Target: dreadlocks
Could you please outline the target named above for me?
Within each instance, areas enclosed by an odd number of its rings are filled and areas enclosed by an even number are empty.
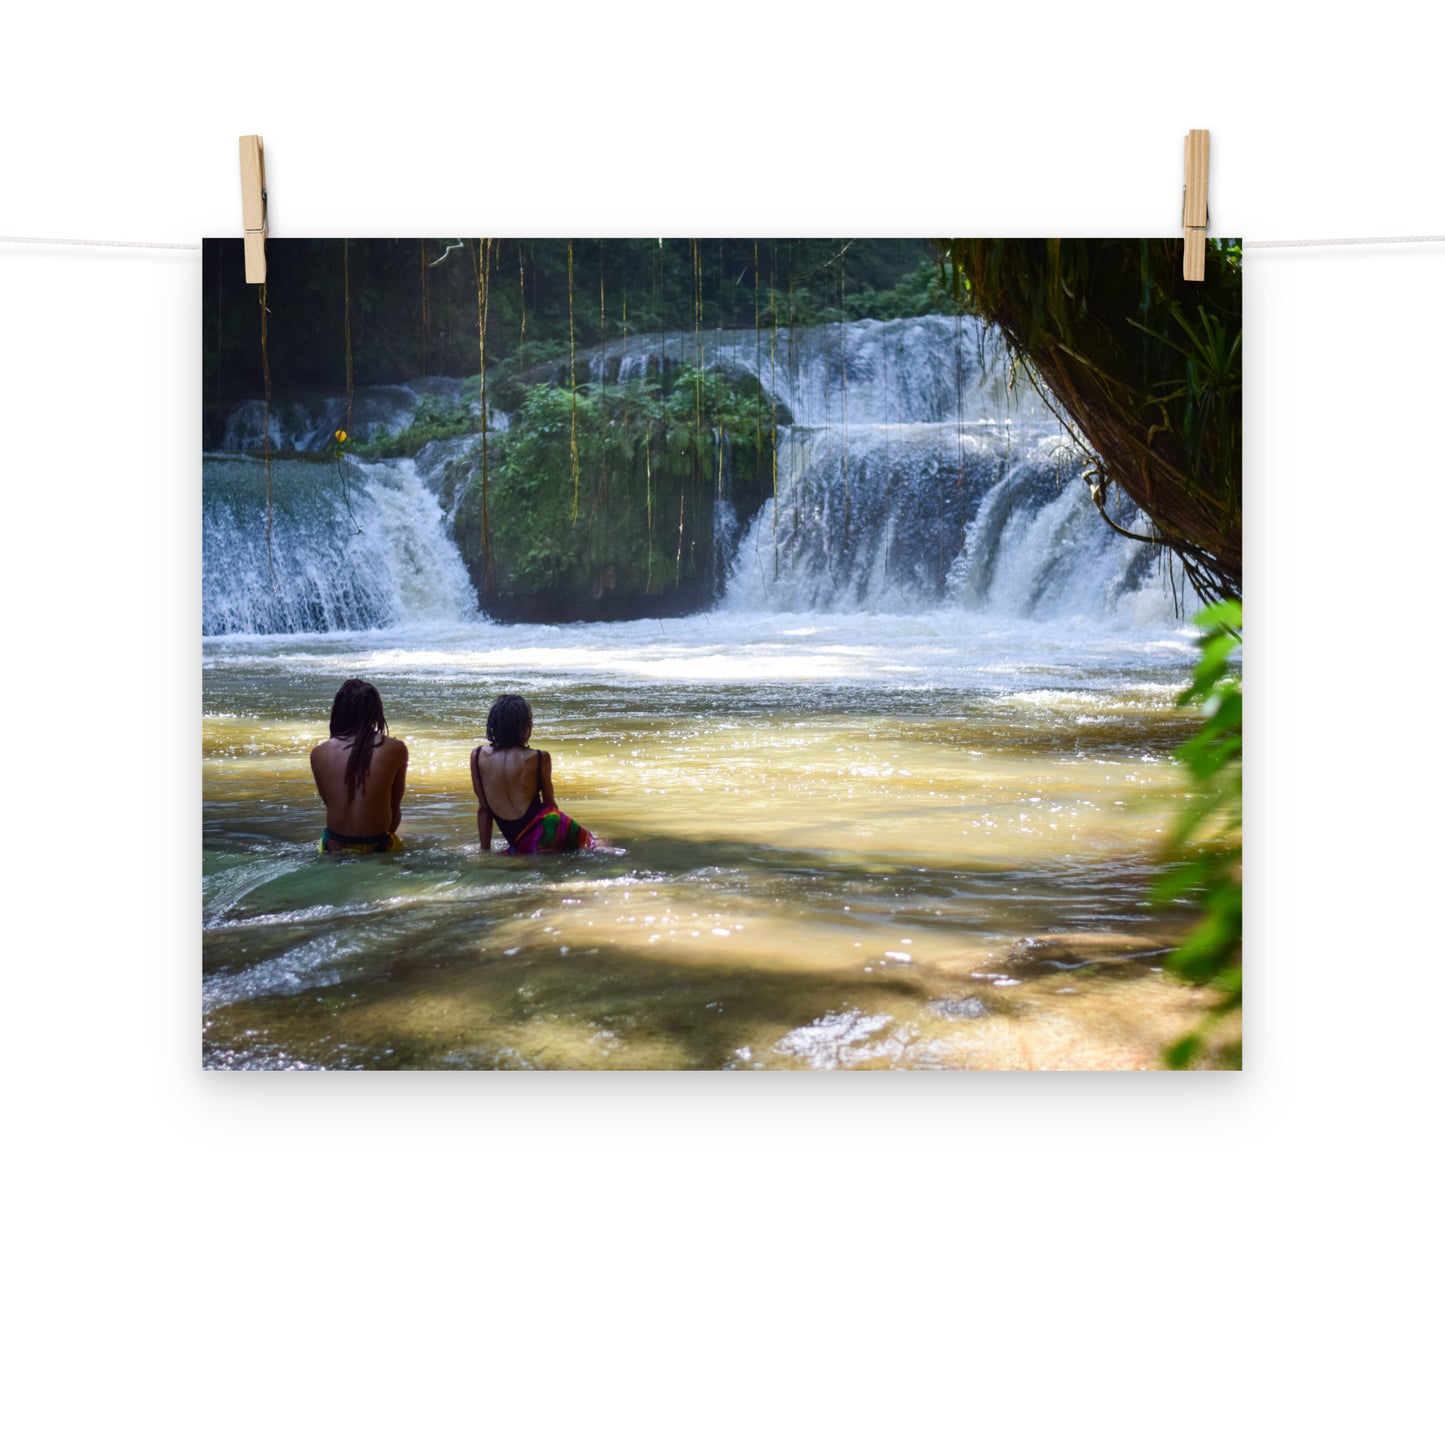
[[[350,738],[352,742],[345,773],[348,801],[354,800],[358,786],[364,794],[373,749],[378,738],[387,736],[387,726],[379,693],[373,685],[359,679],[348,679],[336,694],[330,717],[330,737]]]
[[[495,749],[525,746],[528,733],[533,721],[532,709],[524,697],[516,694],[503,694],[498,697],[489,711],[486,727],[486,736]]]

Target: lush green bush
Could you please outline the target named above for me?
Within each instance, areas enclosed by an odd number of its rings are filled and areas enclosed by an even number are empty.
[[[600,617],[706,606],[714,598],[720,579],[714,539],[717,501],[723,497],[745,517],[757,508],[763,476],[771,483],[771,423],[768,399],[750,377],[737,381],[684,364],[661,378],[571,388],[545,383],[529,386],[507,429],[488,438],[484,519],[480,447],[472,457],[472,473],[456,515],[456,535],[486,607],[501,617]]]
[[[1242,693],[1238,660],[1242,645],[1242,609],[1238,602],[1223,602],[1205,609],[1194,620],[1204,630],[1191,686],[1177,700],[1181,707],[1201,706],[1204,720],[1198,732],[1175,752],[1188,769],[1194,787],[1177,817],[1168,844],[1173,861],[1153,889],[1157,901],[1185,900],[1202,906],[1202,916],[1168,960],[1169,971],[1189,983],[1210,989],[1217,996],[1202,1026],[1171,1044],[1164,1058],[1170,1068],[1185,1068],[1198,1059],[1216,1030],[1237,1025],[1243,1002],[1242,955]],[[1243,1046],[1230,1036],[1219,1051],[1220,1061],[1239,1065]]]
[[[866,286],[845,296],[845,308],[848,319],[882,318],[887,319],[951,313],[958,309],[970,310],[967,295],[954,295],[950,278],[936,260],[926,259],[894,286],[880,292]]]
[[[457,438],[476,430],[477,423],[466,400],[451,402],[432,395],[423,395],[410,423],[395,434],[383,432],[364,443],[353,443],[351,449],[355,454],[365,458],[413,457],[432,441]]]

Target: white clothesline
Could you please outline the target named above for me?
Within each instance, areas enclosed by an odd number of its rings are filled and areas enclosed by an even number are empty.
[[[1242,244],[1245,249],[1271,248],[1338,247],[1436,243],[1445,242],[1445,235],[1433,236],[1417,236],[1327,239],[1245,240]]]
[[[1243,249],[1283,249],[1325,247],[1363,247],[1389,245],[1434,244],[1445,242],[1445,235],[1409,236],[1357,238],[1311,238],[1280,240],[1244,240]],[[200,251],[201,245],[197,243],[11,236],[0,236],[0,243],[21,245],[143,249],[178,251]]]
[[[201,249],[200,243],[185,243],[115,240],[12,236],[0,236],[0,243],[45,246],[69,246],[171,250],[178,251],[197,251]]]

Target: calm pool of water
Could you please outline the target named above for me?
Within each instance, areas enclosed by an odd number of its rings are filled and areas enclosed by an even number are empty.
[[[1145,906],[1164,827],[1184,784],[1170,753],[1190,729],[1171,705],[1193,662],[1188,631],[989,624],[957,611],[913,618],[717,614],[675,621],[549,628],[475,624],[423,633],[208,639],[204,653],[203,1061],[212,1068],[1154,1068],[1160,1048],[1198,1015],[1199,1001],[1159,971],[1180,922]],[[375,682],[412,757],[399,856],[335,859],[315,854],[322,818],[307,766],[338,684],[354,674]],[[504,689],[525,692],[536,711],[535,743],[553,751],[559,802],[618,851],[537,860],[479,856],[467,764],[493,697]]]

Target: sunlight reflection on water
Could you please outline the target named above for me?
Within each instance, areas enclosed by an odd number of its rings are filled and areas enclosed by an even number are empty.
[[[1191,1013],[1189,996],[1151,968],[1176,926],[1143,905],[1156,851],[1182,782],[1169,754],[1188,730],[1171,705],[1190,664],[1190,636],[969,624],[958,613],[921,618],[701,618],[564,628],[475,626],[425,634],[209,639],[204,650],[205,1058],[214,1067],[608,1067],[613,1068],[1148,1067]],[[361,674],[381,687],[391,728],[412,750],[401,854],[360,860],[316,857],[320,818],[307,763],[338,683]],[[553,751],[559,801],[623,854],[533,860],[478,856],[467,760],[493,696],[506,689],[526,692],[537,714],[536,743]]]

